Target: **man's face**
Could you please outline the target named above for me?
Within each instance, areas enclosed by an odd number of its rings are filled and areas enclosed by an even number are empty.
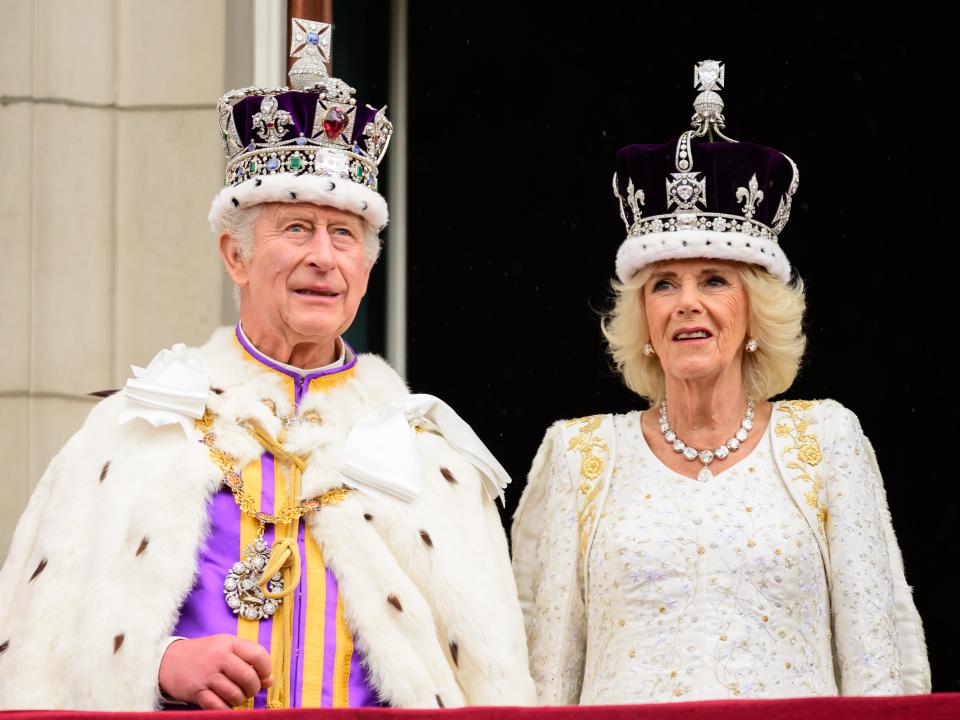
[[[254,228],[251,256],[241,262],[234,278],[241,290],[241,321],[249,317],[250,323],[291,344],[326,342],[341,334],[351,325],[367,287],[371,266],[364,257],[364,223],[358,216],[346,211],[307,203],[265,203]]]

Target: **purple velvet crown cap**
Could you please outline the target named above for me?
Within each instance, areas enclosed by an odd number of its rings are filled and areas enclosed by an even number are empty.
[[[769,227],[773,227],[773,220],[794,179],[793,163],[778,150],[747,142],[711,142],[701,139],[693,139],[690,144],[692,159],[692,172],[706,178],[704,203],[698,204],[694,210],[699,214],[720,214],[743,217],[745,203],[737,198],[738,188],[748,189],[754,176],[763,197],[754,205],[753,219]],[[672,173],[678,173],[675,161],[678,138],[661,145],[628,145],[618,151],[615,163],[617,180],[621,194],[626,196],[628,183],[631,179],[635,188],[645,190],[645,203],[640,209],[642,218],[670,214],[676,210],[675,206],[669,207],[665,183]],[[631,210],[626,207],[628,220],[632,223]]]
[[[318,109],[317,92],[289,91],[274,96],[280,109],[290,114],[290,125],[281,129],[283,140],[294,140],[299,137],[312,138]],[[233,105],[233,123],[242,147],[248,147],[252,143],[263,143],[262,138],[257,135],[258,130],[254,124],[254,118],[260,111],[263,98],[259,96],[250,96]],[[369,106],[358,104],[355,108],[356,117],[348,141],[353,144],[362,144],[365,130],[375,117],[377,110]]]

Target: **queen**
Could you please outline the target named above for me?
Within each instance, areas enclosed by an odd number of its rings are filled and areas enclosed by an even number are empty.
[[[930,681],[921,622],[907,586],[875,454],[854,413],[834,400],[770,400],[791,388],[804,351],[804,288],[779,243],[799,180],[794,161],[774,149],[729,140],[723,133],[723,63],[706,61],[697,64],[694,127],[666,144],[626,146],[617,155],[613,187],[628,234],[616,257],[615,305],[602,323],[610,353],[628,388],[650,402],[649,410],[560,421],[550,427],[536,456],[513,526],[514,566],[526,622],[533,678],[542,704],[616,704],[728,698],[929,693]]]

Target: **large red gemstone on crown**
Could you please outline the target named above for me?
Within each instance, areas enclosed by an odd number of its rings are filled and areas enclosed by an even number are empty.
[[[325,134],[332,140],[336,139],[346,129],[348,122],[347,116],[340,107],[335,106],[328,109],[324,116],[323,125]]]

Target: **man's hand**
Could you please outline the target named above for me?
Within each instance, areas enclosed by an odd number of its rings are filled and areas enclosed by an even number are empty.
[[[253,696],[263,687],[270,687],[273,681],[271,675],[272,666],[269,654],[258,644],[229,635],[222,634],[194,639],[178,639],[169,645],[161,660],[159,675],[159,685],[166,694],[176,700],[198,705],[204,709],[229,709],[240,705]]]

